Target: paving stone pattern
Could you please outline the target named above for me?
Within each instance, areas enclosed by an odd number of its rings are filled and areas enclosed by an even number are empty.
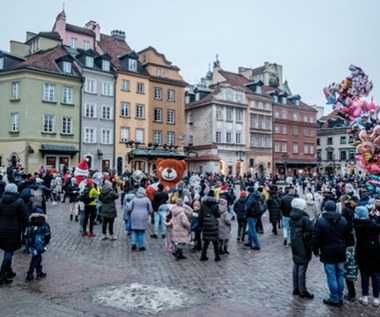
[[[24,281],[31,256],[16,251],[13,264],[17,274],[12,285],[0,287],[0,316],[131,316],[154,315],[146,313],[136,305],[136,309],[123,309],[118,305],[106,304],[98,299],[98,294],[107,290],[117,290],[129,287],[134,283],[159,289],[167,289],[185,294],[187,304],[178,309],[161,310],[158,316],[219,316],[356,316],[380,316],[380,309],[370,306],[366,307],[357,302],[344,301],[344,305],[340,308],[329,307],[322,303],[323,298],[328,298],[328,290],[323,267],[317,258],[313,258],[308,269],[307,282],[308,290],[316,295],[313,300],[302,299],[292,295],[292,283],[291,274],[292,268],[291,251],[289,247],[284,247],[281,232],[278,236],[272,235],[268,217],[264,217],[265,234],[260,235],[262,247],[260,251],[248,249],[236,241],[236,222],[233,223],[229,255],[223,255],[220,262],[214,262],[212,244],[208,252],[209,261],[199,262],[200,253],[192,254],[185,250],[186,260],[178,261],[168,252],[162,239],[150,239],[151,229],[146,232],[146,251],[131,251],[130,238],[125,234],[121,208],[115,223],[115,232],[118,237],[116,241],[101,241],[101,225],[96,225],[95,230],[97,234],[96,238],[81,237],[79,223],[69,220],[69,203],[64,203],[54,206],[48,203],[48,218],[52,231],[52,239],[47,251],[43,256],[44,269],[48,274],[46,279],[25,283]],[[356,283],[358,298],[361,294],[359,281]]]

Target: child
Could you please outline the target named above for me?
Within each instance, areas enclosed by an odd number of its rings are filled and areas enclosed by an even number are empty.
[[[228,202],[224,198],[220,198],[219,200],[219,204],[220,216],[218,219],[219,231],[219,254],[229,254],[228,248],[228,244],[229,240],[231,237],[231,218],[228,212],[227,207]]]
[[[172,210],[172,217],[171,221],[172,227],[172,238],[175,245],[175,250],[172,254],[178,259],[176,260],[187,259],[183,254],[183,248],[189,241],[190,222],[188,217],[186,214],[187,207],[192,212],[191,208],[184,204],[182,199],[176,198],[176,204]]]
[[[40,208],[36,207],[32,213],[29,218],[29,223],[25,230],[26,246],[29,250],[32,256],[29,269],[27,273],[26,282],[34,279],[34,271],[35,269],[37,274],[36,279],[40,279],[46,277],[47,274],[42,271],[42,253],[46,251],[46,245],[49,243],[51,235],[50,226],[46,221],[47,217]]]

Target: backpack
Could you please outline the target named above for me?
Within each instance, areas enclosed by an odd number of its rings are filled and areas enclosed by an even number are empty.
[[[84,203],[84,204],[88,204],[92,202],[94,199],[89,197],[89,195],[91,188],[90,189],[86,187],[85,187],[81,193],[80,194],[78,198],[78,200]]]
[[[35,225],[30,225],[26,228],[26,232],[27,242],[26,244],[29,249],[31,254],[34,255],[40,254],[46,251],[46,246],[49,242],[51,233],[49,225],[46,223],[44,224],[39,226]]]
[[[40,208],[44,207],[43,206],[43,193],[40,187],[35,189],[31,189],[31,194],[33,198],[32,199],[32,207],[33,209],[37,207]]]

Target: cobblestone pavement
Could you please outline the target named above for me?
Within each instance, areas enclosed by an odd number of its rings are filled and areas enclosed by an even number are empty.
[[[259,252],[246,248],[235,241],[236,221],[233,225],[229,251],[230,255],[223,255],[221,262],[214,262],[212,254],[212,246],[209,252],[209,261],[199,262],[200,254],[191,254],[185,249],[186,260],[178,261],[168,252],[162,239],[150,239],[151,230],[146,233],[146,251],[132,252],[129,238],[125,233],[120,211],[115,225],[118,241],[101,241],[100,226],[96,226],[97,237],[93,238],[80,236],[78,223],[69,220],[68,203],[52,207],[49,202],[48,212],[49,220],[52,230],[52,240],[43,258],[44,269],[48,274],[46,279],[31,282],[26,284],[24,280],[31,256],[18,251],[14,258],[14,268],[18,274],[11,285],[0,287],[0,316],[133,316],[150,315],[142,309],[142,301],[152,299],[152,292],[144,298],[136,299],[136,308],[127,310],[117,305],[136,296],[133,290],[130,296],[119,297],[108,305],[99,299],[99,293],[109,290],[112,297],[117,290],[122,293],[133,284],[170,289],[184,294],[186,301],[184,306],[160,312],[158,316],[219,316],[380,316],[380,308],[369,306],[365,307],[358,303],[345,301],[343,308],[326,307],[321,300],[329,295],[322,264],[315,258],[310,262],[307,279],[308,290],[316,295],[312,301],[292,296],[291,272],[292,268],[291,252],[289,248],[283,246],[281,234],[276,236],[271,233],[267,217],[264,218],[265,233],[260,236],[262,247]],[[361,294],[357,281],[357,296]]]

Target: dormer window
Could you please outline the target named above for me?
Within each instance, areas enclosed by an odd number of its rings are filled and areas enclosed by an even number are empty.
[[[295,99],[294,104],[296,105],[294,106],[299,106],[300,104],[300,100],[299,99]]]
[[[278,96],[277,95],[273,95],[274,102],[277,103],[278,101]]]
[[[128,68],[129,71],[133,71],[136,72],[137,70],[137,61],[134,59],[129,59]]]
[[[0,69],[4,69],[4,58],[0,58]]]
[[[256,85],[255,88],[255,93],[260,94],[262,94],[262,87],[258,85]]]
[[[63,71],[66,73],[71,73],[72,71],[72,64],[70,62],[64,61],[63,64]]]
[[[287,104],[287,99],[284,95],[282,98],[282,104]]]
[[[110,62],[107,60],[103,60],[102,63],[102,70],[105,71],[110,71]]]
[[[87,67],[91,67],[91,69],[94,65],[94,58],[89,56],[86,56],[86,65]]]

